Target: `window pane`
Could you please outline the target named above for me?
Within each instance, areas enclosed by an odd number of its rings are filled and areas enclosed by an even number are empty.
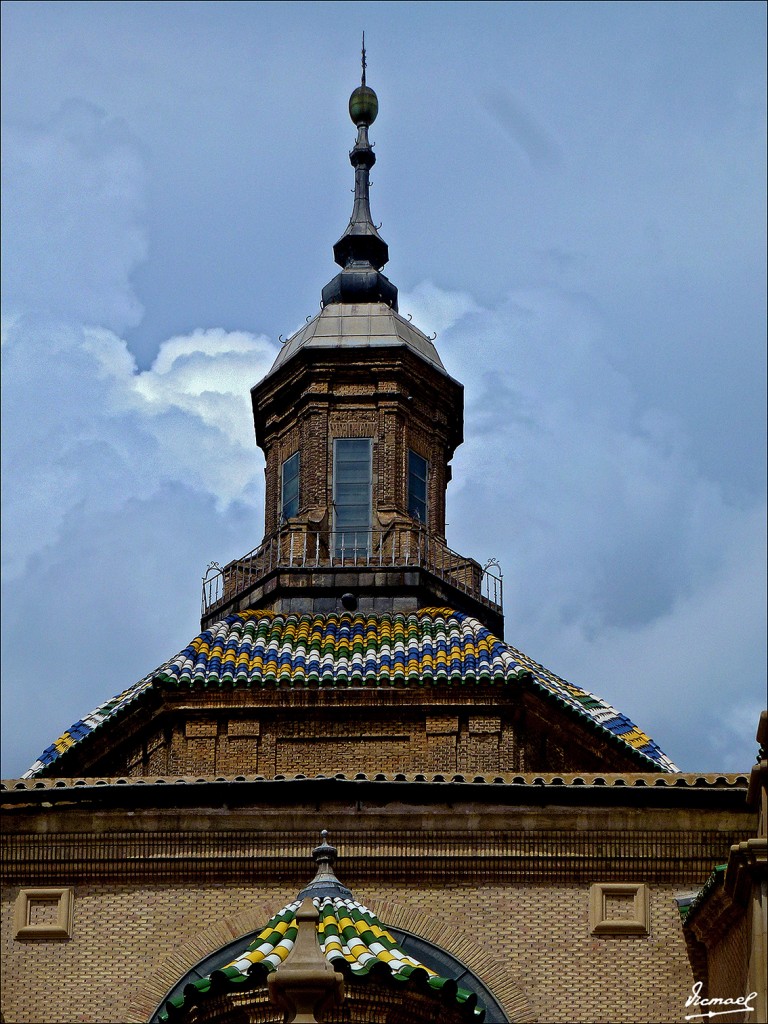
[[[423,504],[426,500],[426,482],[414,477],[409,477],[409,484],[411,499],[415,499]]]
[[[365,505],[369,504],[370,490],[369,485],[364,482],[351,482],[338,485],[336,492],[336,505],[359,504]]]
[[[409,449],[408,472],[408,514],[422,522],[426,522],[427,516],[427,484],[428,464],[426,460],[413,451]]]
[[[364,462],[344,462],[338,463],[336,467],[335,478],[337,486],[348,482],[367,481],[369,474],[368,461]]]
[[[371,467],[372,444],[370,439],[337,439],[334,444],[334,515],[335,547],[337,557],[351,558],[364,557],[368,552],[371,517],[372,478]]]
[[[359,462],[370,463],[370,439],[339,439],[335,442],[336,446],[336,462]]]
[[[353,527],[359,530],[366,530],[370,528],[369,517],[369,507],[367,504],[352,503],[348,504],[335,506],[335,521],[337,526],[348,526]]]
[[[299,499],[299,453],[297,452],[283,463],[282,474],[281,513],[284,519],[295,517],[298,513]]]

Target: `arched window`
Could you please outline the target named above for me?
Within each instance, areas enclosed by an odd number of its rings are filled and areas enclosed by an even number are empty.
[[[380,974],[374,973],[361,980],[346,979],[346,1002],[327,1018],[329,1024],[384,1024],[389,1020],[404,1024],[457,1024],[468,1018],[460,1009],[421,987],[386,981]],[[477,997],[477,1006],[485,1011],[484,1024],[505,1024],[508,1018],[492,992],[471,969],[446,950],[411,932],[390,926],[387,930],[401,950],[442,976],[454,979],[459,987],[472,990]],[[215,994],[192,1007],[179,1019],[190,1024],[245,1024],[256,1019],[263,1024],[282,1024],[283,1013],[269,1003],[266,980],[249,991]],[[232,941],[201,960],[167,993],[150,1020],[150,1024],[162,1024],[162,1014],[168,1000],[182,996],[186,986],[207,977],[228,963],[260,933],[258,929]]]

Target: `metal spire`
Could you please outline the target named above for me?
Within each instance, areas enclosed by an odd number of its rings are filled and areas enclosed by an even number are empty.
[[[369,173],[376,159],[368,137],[368,129],[378,114],[378,101],[375,91],[366,85],[367,64],[364,33],[363,32],[361,63],[362,67],[361,84],[352,93],[349,103],[350,116],[358,131],[354,147],[348,156],[355,172],[354,204],[349,223],[344,233],[333,247],[334,259],[343,271],[323,289],[323,305],[336,301],[384,302],[397,310],[397,290],[379,270],[388,262],[388,247],[373,222],[370,209],[370,186]]]

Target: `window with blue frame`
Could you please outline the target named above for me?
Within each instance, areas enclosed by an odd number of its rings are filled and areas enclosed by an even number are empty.
[[[294,517],[298,514],[299,502],[299,480],[300,458],[299,453],[297,452],[282,464],[281,485],[281,516],[284,521]]]
[[[408,461],[408,514],[422,523],[427,522],[427,493],[428,461],[412,450],[409,450]]]

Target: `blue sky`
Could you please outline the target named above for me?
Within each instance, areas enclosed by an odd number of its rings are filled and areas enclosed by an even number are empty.
[[[387,273],[401,291],[401,309],[431,333],[450,372],[465,383],[466,427],[448,497],[448,541],[462,553],[501,560],[505,583],[506,639],[557,673],[607,699],[639,723],[685,771],[747,770],[754,759],[756,718],[765,698],[765,6],[760,3],[5,3],[3,9],[3,776],[19,774],[72,722],[176,653],[198,631],[200,578],[208,564],[250,551],[263,535],[263,463],[254,442],[248,394],[287,336],[319,308],[320,289],[334,274],[331,249],[351,210],[349,93],[358,81],[360,32],[366,30],[370,82],[380,98],[371,207],[392,254]]]

